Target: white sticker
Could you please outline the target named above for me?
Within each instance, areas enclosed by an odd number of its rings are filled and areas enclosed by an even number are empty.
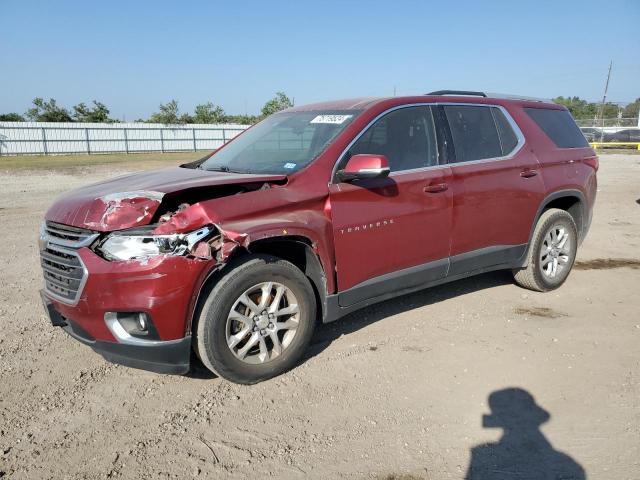
[[[296,167],[296,163],[286,163],[284,166],[285,169],[294,169]]]
[[[341,124],[353,116],[351,115],[318,115],[309,123],[315,124],[313,123],[322,124]]]

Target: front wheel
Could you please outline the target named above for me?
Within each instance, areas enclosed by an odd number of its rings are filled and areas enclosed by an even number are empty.
[[[199,316],[195,330],[195,348],[204,365],[219,376],[237,383],[252,384],[280,374],[292,368],[300,358],[309,342],[315,325],[316,311],[315,297],[309,280],[298,268],[289,262],[271,256],[261,255],[247,258],[221,278],[209,294]]]
[[[574,262],[577,251],[577,228],[572,216],[568,212],[558,209],[549,209],[542,214],[536,226],[528,252],[527,267],[513,272],[516,283],[525,288],[537,291],[547,291],[555,289],[564,283],[570,272]]]

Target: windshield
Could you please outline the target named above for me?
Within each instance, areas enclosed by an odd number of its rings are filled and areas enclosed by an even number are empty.
[[[361,111],[347,110],[337,111],[313,111],[277,113],[267,118],[250,129],[222,149],[212,155],[200,165],[201,169],[248,173],[291,174],[303,168],[313,161],[328,145]]]

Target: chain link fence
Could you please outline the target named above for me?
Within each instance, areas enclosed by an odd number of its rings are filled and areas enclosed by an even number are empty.
[[[637,118],[607,118],[605,119],[588,119],[576,120],[577,124],[581,127],[596,127],[600,128],[605,127],[609,128],[618,127],[640,127],[640,120]]]

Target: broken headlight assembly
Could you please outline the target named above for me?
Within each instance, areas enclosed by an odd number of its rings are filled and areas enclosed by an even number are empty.
[[[153,226],[131,229],[111,233],[95,247],[96,252],[108,260],[114,261],[139,260],[161,255],[173,255],[177,256],[196,255],[197,244],[210,236],[216,230],[211,226],[206,226],[188,233],[159,235],[152,234]]]

